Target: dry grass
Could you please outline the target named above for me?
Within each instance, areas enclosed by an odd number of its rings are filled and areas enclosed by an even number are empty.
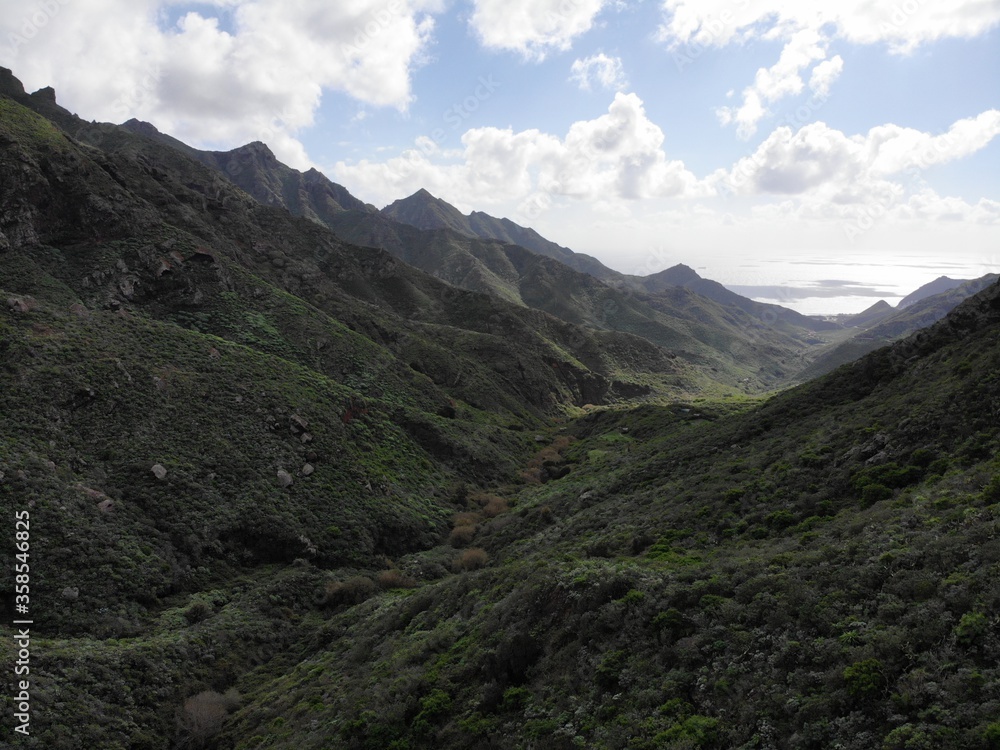
[[[383,589],[411,588],[417,585],[414,579],[407,576],[397,569],[393,568],[388,570],[381,571],[376,578],[376,583]]]
[[[489,556],[487,552],[480,548],[470,548],[461,552],[454,560],[452,564],[453,569],[457,572],[462,572],[480,569],[486,566],[489,560]]]
[[[474,538],[478,530],[478,526],[463,525],[454,527],[449,536],[449,543],[454,547],[459,548],[467,546]]]
[[[355,576],[343,581],[332,581],[326,585],[323,604],[332,607],[360,603],[375,594],[378,588],[375,582],[364,576]]]

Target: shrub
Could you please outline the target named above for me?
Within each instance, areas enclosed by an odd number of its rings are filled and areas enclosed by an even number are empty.
[[[421,709],[413,721],[413,729],[417,734],[426,735],[430,733],[432,724],[438,721],[450,711],[452,706],[452,699],[450,695],[441,689],[434,689],[431,693],[421,699],[420,704]]]
[[[223,695],[213,691],[204,691],[186,699],[178,717],[179,747],[203,748],[221,729],[227,714],[239,705],[239,694],[233,689]]]
[[[894,492],[888,487],[882,484],[875,483],[866,485],[862,488],[861,496],[862,500],[865,505],[872,505],[878,502],[891,498]]]
[[[986,727],[982,736],[986,746],[991,750],[1000,750],[1000,722],[994,722]]]
[[[656,736],[655,741],[663,743],[671,743],[669,746],[699,748],[709,746],[715,743],[718,738],[718,720],[710,717],[696,715],[688,717],[681,722]]]
[[[996,475],[992,479],[984,488],[982,492],[982,498],[985,503],[990,504],[1000,503],[1000,475]]]
[[[486,502],[483,503],[481,512],[484,517],[489,518],[493,518],[508,510],[509,506],[507,500],[497,495],[487,496]]]
[[[457,572],[469,571],[479,569],[483,567],[488,563],[489,557],[486,551],[480,548],[471,548],[463,551],[453,560],[453,569]]]
[[[516,686],[511,687],[504,691],[500,708],[504,711],[521,711],[531,701],[531,693],[527,688]]]
[[[407,576],[397,569],[394,568],[382,571],[378,575],[376,581],[379,587],[384,589],[405,588],[411,588],[417,585],[414,579]]]
[[[212,614],[212,607],[204,601],[196,601],[189,606],[183,613],[185,618],[189,625],[193,625],[206,619]]]
[[[362,602],[376,593],[377,587],[374,581],[364,576],[355,576],[343,581],[333,581],[327,584],[323,603],[327,606],[353,605]]]
[[[472,541],[478,530],[478,526],[472,526],[464,525],[453,528],[449,536],[449,541],[452,546],[456,548],[466,547]]]
[[[467,526],[474,526],[478,524],[480,520],[480,516],[478,513],[468,512],[463,512],[455,515],[453,523],[454,527]]]
[[[988,633],[989,629],[989,622],[987,617],[983,614],[979,612],[967,612],[962,617],[955,629],[956,638],[958,643],[965,646],[972,646],[977,644],[984,635]]]

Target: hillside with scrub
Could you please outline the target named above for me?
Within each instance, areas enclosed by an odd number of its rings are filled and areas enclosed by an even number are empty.
[[[251,193],[204,159],[137,127],[84,123],[58,106],[50,90],[27,94],[8,70],[0,74],[0,511],[31,517],[32,727],[30,738],[12,735],[13,697],[3,692],[0,733],[13,747],[43,750],[469,749],[583,748],[652,750],[747,748],[1000,749],[1000,284],[986,285],[933,324],[797,387],[780,390],[805,345],[791,326],[741,342],[761,350],[749,365],[740,357],[740,331],[756,330],[749,312],[681,286],[630,293],[509,243],[468,237],[448,247],[531,268],[512,297],[451,283],[380,248],[351,243],[328,224],[377,215],[323,182],[277,169]],[[572,279],[576,295],[560,311],[525,302],[525,279]],[[0,579],[2,661],[13,663],[14,578]],[[438,253],[434,231],[412,228],[417,246]],[[615,299],[617,321],[595,317],[602,299]],[[0,565],[13,570],[14,548],[2,545]]]

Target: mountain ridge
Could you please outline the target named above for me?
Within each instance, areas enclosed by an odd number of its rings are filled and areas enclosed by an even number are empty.
[[[506,218],[499,219],[477,210],[465,215],[452,205],[422,188],[411,196],[395,201],[382,209],[382,213],[396,220],[421,229],[433,229],[448,228],[469,236],[495,240],[518,245],[561,262],[576,270],[585,272],[605,281],[621,279],[622,275],[606,267],[597,259],[591,256],[575,252],[546,239],[533,229],[521,226]]]
[[[578,326],[537,309],[448,284],[382,250],[347,242],[323,224],[257,200],[213,168],[171,146],[115,125],[84,122],[59,109],[51,92],[21,95],[0,73],[0,500],[7,512],[30,520],[31,734],[21,745],[48,750],[329,750],[518,750],[529,747],[684,750],[841,748],[845,750],[994,750],[1000,740],[1000,577],[1000,285],[995,279],[930,326],[809,382],[760,400],[699,391],[693,364],[635,334]],[[702,337],[743,334],[712,350],[777,346],[763,333],[747,340],[747,314],[677,286],[634,298],[527,249],[440,229],[406,250],[489,255],[538,286],[518,294],[547,293],[546,276],[577,280],[570,293],[593,290],[591,315],[635,315],[661,304]],[[0,624],[0,657],[14,664],[23,648],[9,619]],[[333,219],[368,217],[370,231],[403,232],[399,224],[361,209],[333,212]],[[0,578],[0,611],[13,613],[20,581]],[[0,546],[0,567],[23,565],[10,544]],[[3,711],[0,732],[14,734],[15,712]]]

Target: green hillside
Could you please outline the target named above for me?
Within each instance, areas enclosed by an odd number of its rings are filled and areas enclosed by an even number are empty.
[[[254,750],[707,749],[996,750],[1000,735],[1000,284],[987,286],[933,325],[803,385],[766,397],[743,394],[788,379],[802,347],[757,330],[753,316],[677,286],[650,294],[617,291],[517,246],[467,238],[517,270],[511,299],[452,285],[380,249],[349,243],[315,218],[297,217],[246,192],[185,150],[129,128],[78,121],[43,91],[28,96],[7,70],[0,73],[0,511],[30,517],[30,603],[31,633],[31,733],[15,734],[15,693],[0,690],[0,746],[38,750]],[[0,660],[15,664],[16,577],[0,577]],[[446,257],[453,237],[444,230],[411,247]],[[16,546],[0,544],[0,567],[14,571]],[[334,218],[373,212],[329,206]]]

